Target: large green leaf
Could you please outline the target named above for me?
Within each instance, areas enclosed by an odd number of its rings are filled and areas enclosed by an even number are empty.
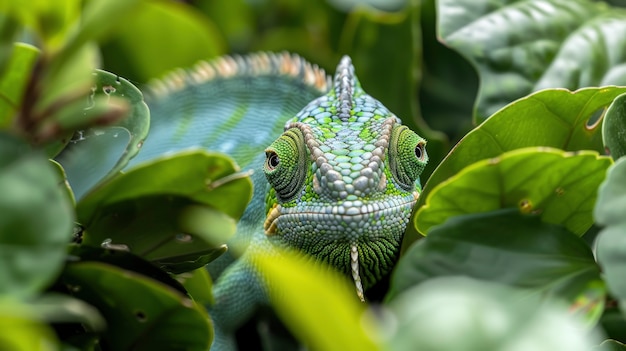
[[[4,129],[10,127],[21,104],[25,88],[31,76],[31,72],[38,56],[39,52],[36,48],[30,45],[20,43],[16,43],[6,64],[6,68],[0,74],[0,128]]]
[[[593,223],[592,213],[596,197],[596,190],[604,178],[606,170],[612,162],[609,157],[601,156],[592,151],[583,151],[572,153],[550,148],[527,148],[508,152],[497,158],[476,162],[433,189],[429,195],[424,206],[420,208],[415,216],[415,225],[420,232],[426,234],[432,226],[443,223],[448,218],[463,214],[486,212],[498,209],[516,207],[525,213],[538,213],[544,222],[563,225],[572,232],[582,236]]]
[[[124,75],[131,79],[144,82],[150,79],[161,76],[168,72],[181,67],[189,67],[198,61],[224,54],[226,51],[222,36],[209,18],[202,15],[186,4],[174,2],[160,1],[143,1],[133,13],[132,20],[119,24],[116,29],[116,33],[105,42],[103,53],[106,68]],[[167,54],[164,54],[164,43],[167,43]]]
[[[622,65],[626,60],[626,53],[621,49],[626,43],[623,35],[626,31],[626,13],[620,9],[607,10],[607,6],[585,0],[441,0],[438,3],[438,14],[439,34],[444,43],[456,49],[475,65],[481,77],[481,84],[475,110],[475,118],[480,122],[508,103],[532,92],[547,88],[563,87],[572,90],[588,86],[626,85],[626,72]]]
[[[551,301],[542,301],[539,296],[528,296],[527,292],[498,284],[476,281],[463,276],[434,279],[406,291],[397,297],[388,304],[389,312],[383,315],[382,326],[389,326],[383,330],[388,349],[394,351],[424,350],[435,351],[454,351],[458,350],[477,351],[487,350],[498,351],[528,350],[539,351],[567,350],[572,351],[588,351],[600,341],[599,333],[584,331],[582,322],[570,314],[560,305]]]
[[[97,70],[94,74],[95,82],[92,95],[89,102],[84,102],[82,107],[88,115],[77,116],[73,115],[67,116],[65,120],[81,118],[73,123],[86,123],[91,118],[101,119],[100,123],[107,122],[107,115],[113,120],[119,119],[118,114],[130,109],[123,119],[113,125],[104,127],[95,127],[77,132],[64,151],[57,159],[65,168],[68,178],[76,197],[80,199],[93,187],[100,181],[118,173],[140,149],[149,131],[150,119],[149,109],[143,100],[143,95],[132,83],[114,74],[105,71]]]
[[[477,161],[498,156],[504,152],[520,148],[535,146],[544,146],[557,148],[569,151],[594,150],[600,153],[604,152],[600,126],[592,120],[598,110],[608,107],[617,96],[626,92],[625,87],[603,87],[599,88],[586,88],[573,92],[562,89],[551,89],[535,93],[510,104],[492,116],[465,136],[454,148],[437,168],[428,180],[417,206],[422,206],[428,194],[435,186],[456,174],[465,167]]]
[[[602,128],[603,142],[608,153],[616,160],[626,154],[626,94],[622,94],[616,98],[606,111]]]
[[[620,158],[609,171],[606,179],[599,189],[599,193],[594,215],[597,223],[605,227],[600,233],[597,240],[597,252],[598,260],[603,269],[609,289],[618,300],[623,314],[626,315],[626,274],[626,248],[624,244],[626,237],[626,218],[624,214],[626,210],[626,158]]]
[[[71,240],[74,215],[72,204],[65,188],[59,185],[62,181],[57,170],[42,153],[30,150],[23,142],[4,134],[0,134],[0,218],[0,293],[11,294],[20,298],[28,298],[39,292],[54,280],[62,268],[66,253],[66,245]]]
[[[175,273],[191,270],[202,266],[225,251],[224,243],[235,232],[237,219],[242,215],[251,196],[251,182],[246,173],[239,173],[236,165],[227,156],[196,150],[158,158],[138,166],[106,182],[83,198],[77,205],[78,220],[85,228],[82,244],[128,250]]]
[[[401,259],[393,275],[390,297],[434,277],[460,275],[527,288],[545,295],[555,295],[566,299],[574,310],[584,313],[592,325],[598,320],[604,306],[605,288],[600,275],[600,270],[594,259],[592,252],[584,241],[562,227],[542,222],[538,216],[521,215],[516,208],[492,212],[454,217],[439,226],[433,228],[427,237],[415,243]]]
[[[107,330],[103,333],[101,343],[115,350],[151,350],[163,349],[207,350],[212,340],[212,331],[209,318],[204,309],[183,294],[147,277],[106,264],[95,262],[80,262],[71,264],[63,271],[62,282],[74,295],[96,307],[107,321]]]
[[[259,266],[263,276],[271,287],[269,297],[280,318],[295,336],[312,350],[378,350],[379,348],[367,333],[374,328],[373,321],[364,314],[366,306],[359,302],[354,286],[350,285],[346,279],[327,267],[323,267],[294,253],[284,252],[279,255],[265,255],[261,252],[255,255],[254,260]]]

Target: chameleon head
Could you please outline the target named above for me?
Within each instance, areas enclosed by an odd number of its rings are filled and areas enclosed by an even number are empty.
[[[312,102],[286,124],[285,132],[266,149],[264,172],[271,186],[267,196],[267,217],[265,223],[265,232],[274,243],[298,249],[352,276],[359,296],[363,299],[363,290],[374,284],[391,270],[398,254],[403,234],[420,191],[419,177],[428,159],[425,149],[426,141],[401,123],[399,119],[378,101],[365,93],[360,86],[349,57],[344,57],[338,66],[331,92]]]

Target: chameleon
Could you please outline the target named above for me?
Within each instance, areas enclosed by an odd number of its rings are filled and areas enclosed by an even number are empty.
[[[200,147],[228,154],[245,170],[250,170],[254,187],[252,199],[237,226],[237,232],[230,244],[241,256],[226,255],[209,264],[208,268],[215,280],[214,292],[215,305],[207,307],[214,324],[215,334],[212,350],[227,350],[237,348],[232,333],[252,315],[257,307],[268,303],[267,286],[246,255],[257,250],[271,250],[276,246],[293,248],[329,265],[353,281],[356,294],[361,301],[365,300],[364,292],[391,271],[398,256],[404,232],[421,189],[419,177],[428,160],[425,140],[407,127],[381,103],[363,91],[349,56],[342,57],[332,79],[319,67],[294,54],[257,53],[244,56],[225,56],[187,70],[179,70],[152,84],[146,98],[151,114],[151,130],[142,150],[131,164],[165,153],[193,147]]]

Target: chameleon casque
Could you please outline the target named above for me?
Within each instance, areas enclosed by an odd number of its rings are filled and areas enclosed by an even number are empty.
[[[237,234],[229,245],[244,254],[234,261],[225,255],[209,265],[209,270],[216,281],[214,287],[215,305],[209,307],[216,334],[212,350],[235,349],[232,332],[248,319],[257,306],[268,303],[266,287],[246,255],[255,250],[270,250],[277,245],[295,248],[330,265],[353,280],[357,295],[364,301],[363,292],[391,271],[398,255],[403,234],[420,191],[419,176],[427,163],[426,141],[408,128],[381,103],[364,92],[360,85],[349,57],[342,57],[332,80],[319,68],[294,55],[261,53],[240,57],[222,57],[210,63],[201,63],[192,70],[178,71],[154,84],[146,99],[151,111],[151,133],[132,164],[168,152],[194,147],[201,147],[229,154],[245,170],[251,170],[254,187],[253,197],[237,227]]]

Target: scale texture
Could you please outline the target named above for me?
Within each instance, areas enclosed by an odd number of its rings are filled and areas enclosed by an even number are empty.
[[[400,119],[378,101],[362,90],[349,57],[342,58],[332,80],[320,69],[295,55],[262,53],[241,57],[224,57],[187,71],[181,70],[154,84],[147,98],[151,113],[151,128],[149,136],[133,164],[168,153],[196,147],[227,153],[245,170],[251,170],[255,189],[252,200],[238,225],[236,236],[229,245],[240,257],[225,256],[210,264],[209,270],[216,281],[214,287],[215,305],[209,308],[216,332],[212,350],[230,350],[236,347],[232,333],[251,316],[259,306],[268,303],[267,286],[249,257],[250,253],[276,254],[275,247],[294,248],[332,266],[354,282],[356,295],[364,301],[364,291],[390,272],[397,258],[403,234],[420,191],[419,177],[428,159],[425,149],[426,141],[402,124]]]

